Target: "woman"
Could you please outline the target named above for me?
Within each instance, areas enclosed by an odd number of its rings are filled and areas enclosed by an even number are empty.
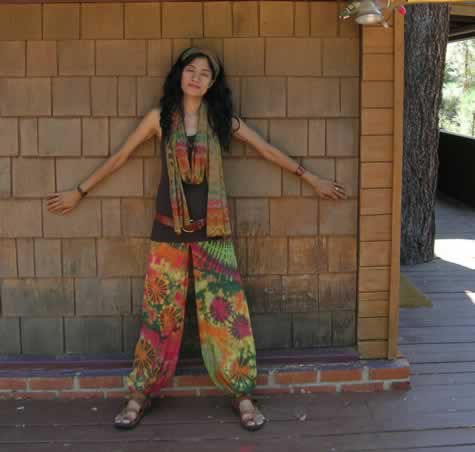
[[[240,418],[241,425],[248,430],[257,430],[265,424],[265,418],[250,397],[257,375],[254,343],[247,304],[234,252],[224,182],[221,151],[229,151],[231,136],[254,147],[263,157],[300,176],[324,199],[346,199],[344,187],[334,182],[320,179],[260,137],[240,118],[233,116],[231,96],[222,65],[218,58],[208,49],[189,48],[182,52],[166,77],[160,108],[151,109],[116,153],[73,191],[48,195],[48,211],[64,214],[69,213],[95,185],[122,166],[139,144],[155,135],[159,137],[161,145],[162,174],[157,197],[157,210],[151,236],[151,245],[145,279],[142,323],[135,351],[133,368],[127,380],[130,391],[128,403],[114,419],[114,425],[119,428],[134,428],[150,406],[150,396],[166,385],[174,375],[183,329],[184,311],[189,278],[188,265],[192,263],[200,338],[203,360],[213,382],[220,388],[233,396],[232,406]]]

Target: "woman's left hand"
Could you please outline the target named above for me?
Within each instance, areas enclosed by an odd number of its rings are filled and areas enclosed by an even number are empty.
[[[347,197],[344,186],[336,182],[328,180],[322,179],[310,173],[307,177],[307,182],[311,184],[320,198],[325,199],[332,199],[336,200],[341,199],[346,199]]]

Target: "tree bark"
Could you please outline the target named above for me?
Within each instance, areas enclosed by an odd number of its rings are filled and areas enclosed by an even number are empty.
[[[401,264],[414,264],[431,261],[434,257],[435,217],[435,198],[437,183],[439,129],[438,124],[442,90],[443,73],[449,26],[449,9],[447,4],[437,5],[418,4],[408,6],[405,21],[405,87],[404,110],[404,129],[402,189]]]

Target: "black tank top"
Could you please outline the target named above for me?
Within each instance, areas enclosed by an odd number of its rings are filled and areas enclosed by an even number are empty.
[[[206,232],[206,226],[200,230],[189,233],[183,232],[179,235],[175,233],[174,229],[155,220],[153,224],[151,235],[151,240],[161,242],[192,242],[210,240],[218,240],[223,237],[207,237]],[[199,184],[188,184],[182,181],[186,200],[190,215],[192,219],[206,218],[208,194],[208,183],[205,175],[203,182]],[[164,146],[160,146],[161,150],[161,176],[156,199],[156,211],[167,216],[172,217],[172,212],[170,200],[169,183],[165,149]],[[188,157],[191,163],[192,154],[192,150],[188,149]]]

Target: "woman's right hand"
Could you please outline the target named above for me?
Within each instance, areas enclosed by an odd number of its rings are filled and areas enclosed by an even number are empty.
[[[55,213],[64,214],[68,213],[73,210],[82,198],[81,194],[78,191],[74,190],[72,191],[68,191],[56,193],[52,193],[47,195],[47,208],[49,212]]]

